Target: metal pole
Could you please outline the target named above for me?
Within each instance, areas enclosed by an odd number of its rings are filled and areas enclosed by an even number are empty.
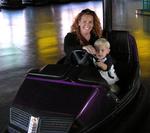
[[[103,0],[103,27],[104,33],[107,32],[107,33],[112,31],[112,0]]]

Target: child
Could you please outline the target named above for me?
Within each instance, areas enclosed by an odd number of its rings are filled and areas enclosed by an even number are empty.
[[[113,62],[111,57],[109,53],[110,53],[110,44],[105,38],[101,38],[97,40],[96,40],[94,44],[94,46],[96,50],[96,56],[97,60],[93,59],[94,60],[94,64],[98,67],[98,70],[101,75],[107,82],[110,85],[111,91],[116,92],[116,91],[118,92],[119,91],[117,86],[115,84],[119,79],[116,74],[115,71]]]

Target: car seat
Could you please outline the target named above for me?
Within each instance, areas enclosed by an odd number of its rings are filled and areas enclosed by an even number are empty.
[[[109,33],[107,39],[109,40],[111,47],[111,55],[115,60],[115,69],[117,74],[119,78],[119,80],[117,84],[119,85],[123,94],[127,92],[132,86],[133,81],[135,77],[135,73],[137,69],[138,59],[137,54],[138,56],[136,49],[137,51],[135,39],[126,31],[111,31],[113,32]]]

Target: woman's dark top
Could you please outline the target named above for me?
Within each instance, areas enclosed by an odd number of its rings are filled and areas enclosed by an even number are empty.
[[[69,32],[71,33],[67,33],[66,37],[65,35],[64,44],[64,51],[66,55],[70,55],[73,50],[77,50],[82,49],[82,46],[79,39],[78,38],[76,33],[74,32]],[[92,33],[89,41],[89,45],[90,43],[93,47],[95,41],[98,39],[98,36],[97,36],[93,34]]]
[[[57,62],[57,64],[71,64],[72,62],[72,60],[71,55],[72,51],[77,50],[82,50],[82,46],[80,40],[78,38],[76,33],[74,32],[71,32],[67,33],[67,34],[64,39],[64,49],[65,55],[62,59]],[[90,37],[89,44],[91,44],[93,46],[95,41],[98,39],[98,36],[97,36],[93,34],[91,34],[91,39]]]

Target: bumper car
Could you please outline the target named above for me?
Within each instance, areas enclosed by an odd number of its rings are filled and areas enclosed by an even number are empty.
[[[24,5],[22,4],[22,0],[1,0],[0,3],[1,3],[1,7],[4,8],[8,8],[15,9],[24,8]]]
[[[99,128],[111,121],[112,122],[118,115],[121,111],[127,108],[130,102],[132,102],[139,91],[141,86],[140,75],[140,69],[136,44],[134,37],[130,35],[127,31],[113,31],[108,34],[107,38],[110,42],[111,46],[111,56],[116,59],[115,68],[120,80],[119,81],[120,92],[116,94],[111,91],[109,87],[104,80],[100,75],[94,66],[90,65],[87,62],[88,57],[87,54],[74,51],[73,58],[75,63],[69,65],[61,63],[53,64],[49,64],[41,68],[37,69],[33,69],[28,72],[16,95],[12,104],[10,108],[10,112],[8,128],[8,133],[77,133],[92,133],[96,132]]]
[[[54,0],[22,0],[24,5],[38,6],[42,5],[51,4],[65,3],[74,2],[78,2],[87,1],[85,0],[56,0],[58,1]]]
[[[23,5],[27,5],[36,6],[40,5],[38,6],[43,5],[45,5],[50,3],[50,1],[48,0],[41,0],[43,1],[39,0],[22,0]]]

